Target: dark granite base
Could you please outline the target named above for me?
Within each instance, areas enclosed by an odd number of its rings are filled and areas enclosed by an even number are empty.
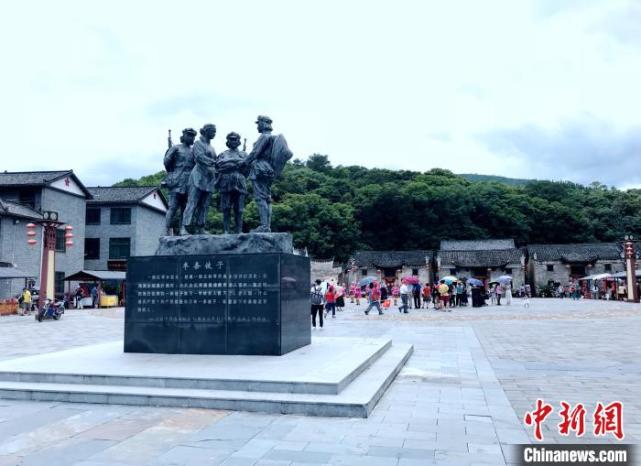
[[[292,235],[288,233],[245,233],[243,234],[165,236],[160,238],[159,246],[155,255],[191,255],[214,254],[236,254],[259,253],[284,253],[289,254],[293,253]]]
[[[309,286],[310,282],[310,263],[307,257],[278,253],[256,254],[223,254],[132,257],[128,261],[127,284],[127,304],[125,314],[125,352],[203,354],[281,355],[311,343]]]

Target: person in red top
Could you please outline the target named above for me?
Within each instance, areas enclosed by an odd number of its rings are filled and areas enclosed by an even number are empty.
[[[332,314],[332,318],[335,318],[336,314],[336,291],[334,286],[329,285],[325,297],[325,317],[327,317],[331,309]]]
[[[425,283],[425,284],[422,289],[423,306],[427,309],[429,308],[429,303],[431,300],[431,295],[432,291],[428,283]]]

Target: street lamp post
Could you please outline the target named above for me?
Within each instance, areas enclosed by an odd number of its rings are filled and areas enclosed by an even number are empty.
[[[52,211],[43,211],[43,220],[36,220],[35,223],[40,224],[43,228],[43,242],[40,277],[40,286],[38,303],[38,307],[42,309],[46,299],[50,299],[55,300],[55,262],[56,236],[57,228],[64,223],[60,222],[58,212]],[[35,224],[31,223],[27,225],[28,244],[33,247],[37,242],[35,239]],[[74,228],[68,225],[65,229],[65,245],[70,248],[73,244],[73,236],[72,229]]]
[[[636,257],[634,244],[632,235],[625,235],[624,252],[626,270],[627,288],[627,299],[632,302],[639,303],[639,297],[636,279]]]

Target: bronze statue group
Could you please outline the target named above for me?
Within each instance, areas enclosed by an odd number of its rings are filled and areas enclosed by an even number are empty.
[[[271,232],[271,187],[273,180],[279,176],[287,161],[293,156],[283,135],[272,135],[272,119],[261,114],[256,121],[257,129],[260,134],[249,155],[243,150],[239,150],[241,136],[233,131],[226,136],[227,150],[217,156],[211,144],[216,134],[216,127],[212,124],[205,124],[200,130],[200,138],[196,140],[197,132],[191,128],[184,129],[178,145],[171,145],[164,156],[164,163],[167,173],[165,184],[169,192],[169,206],[166,216],[167,235],[173,235],[172,225],[175,215],[179,214],[179,235],[194,234],[205,234],[205,224],[209,205],[215,188],[220,192],[220,205],[223,215],[223,233],[242,233],[243,213],[247,189],[247,177],[251,181],[253,192],[260,218],[260,226],[251,232]],[[232,210],[234,214],[235,225],[230,229]]]

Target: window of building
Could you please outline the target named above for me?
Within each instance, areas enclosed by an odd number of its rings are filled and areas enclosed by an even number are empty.
[[[581,277],[586,275],[586,270],[585,266],[581,265],[571,265],[570,270],[570,275],[573,277]]]
[[[363,269],[361,270],[362,276],[367,276],[367,269]]]
[[[412,275],[417,276],[418,276],[419,272],[418,268],[413,268],[412,271]]]
[[[507,275],[511,275],[512,273],[512,269],[510,268],[505,268],[505,274]]]
[[[100,238],[85,238],[85,248],[84,252],[85,260],[96,260],[100,259]]]
[[[130,255],[130,238],[109,238],[109,259],[127,259]]]
[[[66,252],[66,248],[65,231],[64,229],[57,229],[56,232],[56,243],[55,250],[58,252]]]
[[[86,225],[100,225],[101,221],[101,210],[100,208],[92,207],[87,207],[86,210]]]
[[[35,209],[35,193],[32,191],[20,191],[18,197],[18,202],[21,204],[29,206]]]
[[[450,275],[452,276],[456,276],[457,272],[457,269],[453,268],[455,269],[450,269]]]
[[[55,295],[64,294],[64,286],[65,272],[55,272]]]
[[[110,224],[131,224],[131,208],[110,208]]]
[[[612,270],[612,265],[610,264],[605,264],[604,266],[604,270],[607,272],[611,272]]]
[[[547,271],[550,272],[554,271],[554,265],[552,264],[548,264],[547,267]]]

